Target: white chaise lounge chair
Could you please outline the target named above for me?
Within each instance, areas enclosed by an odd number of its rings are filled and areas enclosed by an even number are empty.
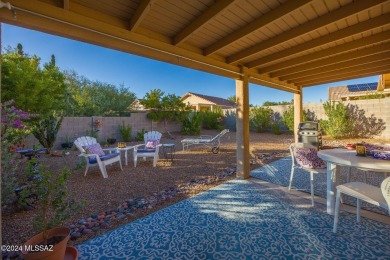
[[[219,153],[220,143],[220,138],[230,131],[227,129],[225,129],[222,131],[217,135],[213,137],[211,136],[205,136],[205,135],[195,138],[188,138],[181,140],[181,141],[183,148],[183,152],[186,148],[188,151],[188,147],[192,145],[203,145],[209,148],[211,148],[211,151],[215,154]]]

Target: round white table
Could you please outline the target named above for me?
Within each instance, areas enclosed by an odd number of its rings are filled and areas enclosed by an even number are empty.
[[[382,171],[380,172],[389,171],[390,173],[390,160],[384,160],[376,159],[370,156],[357,156],[355,150],[339,149],[330,149],[328,150],[322,150],[318,152],[318,157],[324,160],[327,164],[327,213],[332,215],[334,214],[335,198],[335,183],[337,183],[338,176],[340,172],[340,166],[344,166],[369,169],[373,171]]]

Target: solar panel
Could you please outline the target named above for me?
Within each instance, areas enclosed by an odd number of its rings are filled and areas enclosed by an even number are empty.
[[[350,92],[367,91],[371,90],[372,91],[377,89],[377,87],[378,83],[374,82],[375,83],[367,83],[351,85],[347,85],[347,87]]]

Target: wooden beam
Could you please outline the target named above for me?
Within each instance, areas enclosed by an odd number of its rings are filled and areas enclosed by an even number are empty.
[[[369,1],[363,0],[359,0],[335,10],[314,20],[298,26],[288,31],[282,33],[270,39],[238,52],[232,55],[227,58],[227,62],[230,63],[238,62],[242,60],[274,46],[278,45],[291,40],[300,36],[305,35],[313,31],[324,27],[328,25],[336,22],[345,18],[376,6],[381,4],[387,0],[375,0]],[[251,63],[247,63],[251,65],[249,68],[255,67]]]
[[[69,10],[70,8],[70,0],[63,0],[63,6],[64,10]]]
[[[203,13],[198,17],[194,20],[175,36],[173,38],[173,45],[177,45],[183,42],[194,33],[201,28],[215,16],[217,15],[224,10],[230,5],[236,1],[234,0],[218,0],[215,4],[205,10],[205,12]]]
[[[385,69],[381,70],[379,69],[377,70],[371,71],[369,72],[361,73],[358,75],[341,76],[336,78],[336,77],[329,80],[323,80],[315,82],[311,82],[306,84],[301,85],[304,87],[309,87],[314,86],[331,83],[335,82],[348,80],[355,79],[372,76],[376,76],[382,74],[390,73],[390,71],[389,69]]]
[[[369,45],[381,43],[385,42],[390,41],[390,30],[384,32],[369,36],[353,41],[342,44],[319,51],[301,56],[285,61],[264,67],[261,67],[258,71],[260,74],[279,71],[287,68],[310,62],[339,54],[357,49],[363,47],[368,47]]]
[[[390,62],[388,61],[384,61],[381,66],[380,64],[375,67],[367,66],[360,67],[355,69],[351,68],[335,73],[324,75],[320,75],[309,80],[304,80],[295,82],[295,83],[303,86],[314,83],[318,82],[327,81],[331,80],[336,79],[351,77],[355,76],[357,78],[362,77],[364,77],[359,75],[364,75],[374,73],[385,70],[390,71]]]
[[[294,138],[295,142],[298,142],[298,127],[300,122],[302,122],[303,116],[303,101],[302,103],[303,98],[302,91],[302,87],[299,87],[299,92],[294,94]]]
[[[242,76],[238,79],[236,79],[236,106],[237,110],[236,121],[236,138],[237,148],[236,152],[237,168],[237,177],[239,178],[246,179],[250,177],[250,165],[249,161],[250,157],[249,150],[249,144],[250,138],[249,133],[249,87],[248,76],[246,72],[246,68],[242,68]]]
[[[270,74],[270,78],[281,77],[286,77],[293,74],[300,73],[317,68],[319,68],[330,65],[337,67],[337,63],[343,62],[343,61],[356,59],[356,58],[369,56],[380,53],[387,52],[390,48],[390,42],[362,49],[333,56],[312,62],[307,63],[286,69],[275,72]]]
[[[329,73],[334,71],[343,70],[347,68],[350,68],[362,66],[375,66],[376,63],[381,63],[385,60],[390,59],[390,49],[388,49],[387,52],[388,53],[384,52],[377,54],[360,58],[360,57],[352,60],[348,60],[335,64],[330,64],[322,67],[293,74],[289,75],[285,77],[280,77],[279,80],[287,81],[291,82],[292,81],[298,81],[302,80],[307,79],[316,75],[324,74]]]
[[[241,28],[234,32],[226,36],[220,40],[205,48],[204,53],[206,56],[214,53],[224,48],[245,36],[254,32],[278,19],[279,19],[297,9],[311,2],[311,0],[296,0],[294,1],[288,1],[282,4],[276,8],[265,14]]]
[[[143,19],[150,10],[152,6],[156,1],[157,0],[142,0],[139,5],[135,13],[131,19],[130,21],[130,25],[129,30],[132,31],[133,31],[139,26]]]
[[[353,36],[368,31],[390,24],[390,15],[385,14],[345,28],[337,31],[304,43],[272,54],[258,59],[253,61],[246,64],[248,67],[252,68],[280,60],[299,53],[339,40]]]

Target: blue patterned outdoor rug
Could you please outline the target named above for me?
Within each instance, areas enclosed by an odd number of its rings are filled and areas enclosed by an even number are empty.
[[[327,214],[323,205],[307,208],[307,201],[276,189],[270,189],[263,185],[244,180],[233,180],[193,197],[156,212],[138,220],[85,242],[77,246],[81,259],[390,259],[390,226],[385,224],[364,218],[357,225],[354,214],[341,212],[337,235],[332,233],[333,217]]]
[[[290,178],[292,161],[291,160],[291,155],[278,160],[250,172],[250,176],[259,179],[284,187],[288,187]],[[308,172],[298,168],[295,171],[292,185],[292,189],[296,189],[305,192],[310,193],[310,175]],[[326,199],[327,179],[326,174],[316,174],[314,177],[314,194]],[[384,178],[383,173],[379,173],[367,172],[367,183],[379,187]],[[364,182],[364,176],[363,172],[353,167],[350,176],[350,181],[357,181]],[[388,216],[388,212],[374,205],[362,202],[362,208],[368,210]],[[347,183],[347,177],[348,167],[341,167],[341,174],[340,183]],[[356,199],[349,197],[344,197],[344,203],[351,205],[356,205]]]

